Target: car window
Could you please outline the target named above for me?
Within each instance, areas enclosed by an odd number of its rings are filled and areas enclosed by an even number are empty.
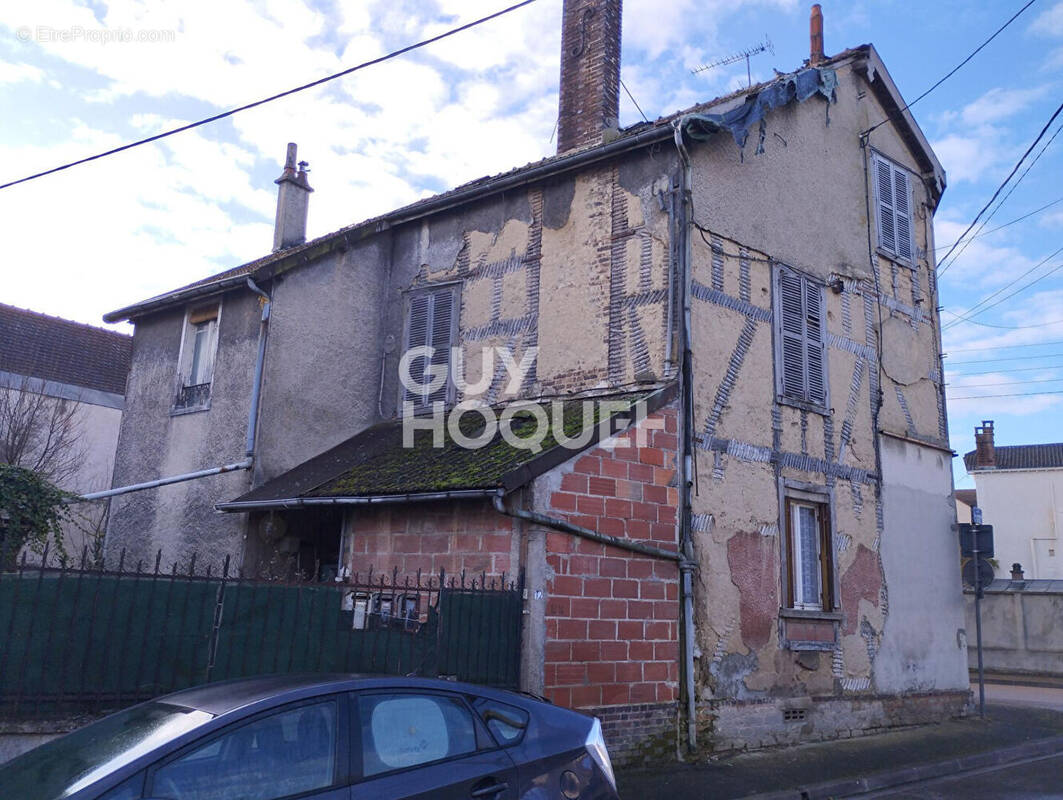
[[[475,722],[470,711],[460,700],[440,695],[411,694],[374,694],[361,696],[358,702],[361,733],[363,772],[367,776],[469,754],[478,750]]]
[[[140,800],[144,781],[144,773],[142,770],[131,778],[124,781],[96,798],[96,800]]]
[[[514,744],[520,741],[528,724],[529,716],[528,712],[523,709],[482,697],[473,701],[474,706],[489,730],[499,745],[504,746]]]
[[[335,780],[336,769],[338,708],[335,699],[326,702],[303,705],[259,718],[186,753],[156,770],[152,782],[152,797],[164,800],[273,800],[332,786]]]

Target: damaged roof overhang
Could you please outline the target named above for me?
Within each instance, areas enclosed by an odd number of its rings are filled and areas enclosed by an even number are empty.
[[[596,423],[591,437],[579,446],[572,448],[555,443],[536,453],[507,445],[498,432],[489,444],[476,450],[453,445],[448,433],[444,448],[396,448],[396,432],[401,443],[402,420],[392,420],[373,426],[231,501],[216,504],[216,510],[232,512],[287,509],[326,505],[372,505],[432,500],[484,498],[513,491],[602,441],[601,423],[606,418],[612,436],[636,423],[636,404],[642,401],[644,414],[651,414],[676,398],[675,382],[656,389],[634,392],[592,395],[565,399],[565,404],[591,401],[624,401],[627,410],[615,409]],[[565,432],[568,436],[569,409],[565,409]],[[452,469],[455,474],[439,475]]]

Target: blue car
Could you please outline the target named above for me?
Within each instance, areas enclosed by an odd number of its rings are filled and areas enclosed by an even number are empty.
[[[260,677],[212,684],[171,694],[124,710],[50,742],[0,766],[0,796],[8,800],[368,800],[415,799],[546,800],[550,798],[617,800],[614,776],[598,720],[522,694],[435,679],[312,675]]]

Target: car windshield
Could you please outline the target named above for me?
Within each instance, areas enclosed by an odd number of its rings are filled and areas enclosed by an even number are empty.
[[[214,716],[206,712],[160,702],[150,702],[124,710],[49,742],[0,766],[0,784],[4,800],[61,800],[166,742],[209,721]]]

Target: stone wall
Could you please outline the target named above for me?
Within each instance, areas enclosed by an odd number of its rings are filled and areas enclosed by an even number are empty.
[[[984,669],[990,672],[1040,676],[1063,677],[1063,629],[1059,624],[1063,616],[1063,592],[1006,590],[987,590],[981,603]],[[968,656],[970,669],[977,668],[977,658],[973,593],[967,592],[965,596],[967,618]]]

